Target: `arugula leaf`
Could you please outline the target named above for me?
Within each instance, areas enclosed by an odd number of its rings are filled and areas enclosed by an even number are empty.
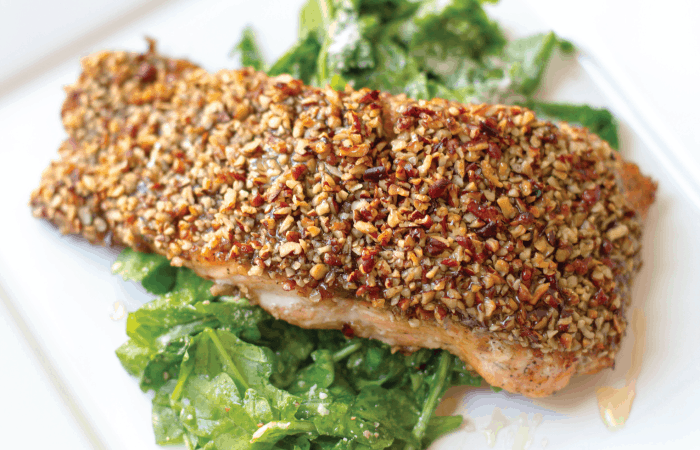
[[[179,401],[175,401],[171,398],[171,407],[179,413],[180,420],[188,432],[198,437],[199,443],[203,440],[215,442],[215,448],[223,444],[230,448],[243,448],[249,441],[251,436],[257,429],[256,422],[250,418],[241,404],[240,396],[232,379],[224,372],[211,379],[204,376],[190,376]]]
[[[513,83],[513,87],[514,91],[526,96],[532,95],[540,84],[547,65],[559,41],[556,35],[552,32],[545,34],[539,34],[511,41],[504,47],[504,60],[508,62],[510,66],[508,73]]]
[[[592,132],[596,134],[609,143],[612,148],[619,150],[618,126],[617,121],[610,111],[604,108],[594,108],[587,105],[576,105],[555,103],[533,102],[528,105],[542,118],[559,121],[564,121],[576,125],[584,126]]]
[[[156,389],[170,378],[177,377],[181,360],[191,342],[190,338],[211,326],[225,326],[246,336],[255,338],[259,336],[258,323],[267,317],[259,308],[255,308],[246,303],[235,303],[225,298],[215,302],[209,291],[212,282],[201,279],[188,269],[177,269],[174,286],[170,292],[130,314],[127,319],[127,335],[132,339],[117,350],[117,355],[124,366],[131,374],[138,377],[143,390]],[[144,259],[153,260],[154,255],[136,254],[144,255]],[[153,270],[158,270],[155,264]]]
[[[324,23],[323,18],[323,14],[318,0],[308,0],[301,10],[299,19],[299,38],[304,38],[310,33],[323,28]]]
[[[315,424],[304,421],[298,421],[273,421],[267,423],[253,434],[250,443],[253,444],[265,443],[269,444],[273,444],[280,440],[284,437],[289,435],[293,435],[301,433],[314,433],[316,430]]]
[[[115,351],[120,361],[129,374],[140,378],[143,372],[151,360],[155,355],[151,348],[147,345],[134,340],[130,340],[122,345]]]
[[[317,32],[309,32],[305,37],[300,39],[293,47],[272,65],[268,72],[272,76],[288,73],[308,84],[310,83],[316,72],[318,56],[321,50],[321,45]]]
[[[270,379],[274,385],[283,389],[288,387],[295,379],[299,367],[310,355],[316,346],[315,341],[315,333],[309,330],[286,326],[282,321],[266,321],[259,324],[261,335],[260,343],[274,349],[276,360],[276,364]]]
[[[320,435],[339,437],[354,441],[370,448],[384,448],[392,444],[393,439],[381,425],[377,426],[373,423],[352,414],[353,395],[338,389],[327,390],[325,389],[311,390],[302,402],[297,415],[299,419],[312,421]]]
[[[308,436],[302,435],[296,436],[288,436],[277,442],[276,447],[282,450],[310,450],[311,446]],[[318,449],[318,440],[316,443]]]
[[[433,61],[441,61],[466,58],[480,61],[484,56],[500,51],[507,42],[498,24],[490,19],[477,0],[428,0],[423,2],[413,16],[403,24],[400,34],[400,38],[409,48],[412,54],[421,59],[425,66],[433,67]]]
[[[491,55],[482,63],[465,59],[458,63],[456,69],[450,71],[444,78],[447,85],[453,89],[462,89],[465,95],[464,101],[496,103],[511,103],[522,104],[527,102],[535,93],[540,85],[546,69],[553,55],[556,48],[565,48],[569,51],[573,51],[551,31],[550,33],[538,34],[508,42],[499,54]]]
[[[252,67],[256,70],[264,70],[266,67],[262,53],[256,40],[254,30],[249,26],[243,30],[241,39],[231,52],[231,56],[240,55],[242,64],[245,67]]]
[[[386,345],[373,341],[365,342],[365,344],[362,349],[349,357],[345,366],[345,378],[349,380],[355,390],[361,390],[366,387],[371,386],[381,386],[393,382],[399,385],[406,384],[405,379],[408,372],[403,355],[391,354],[390,349]]]
[[[426,429],[424,438],[423,439],[423,444],[426,448],[431,445],[433,441],[445,434],[449,433],[457,429],[463,422],[464,418],[461,416],[432,416]]]
[[[185,431],[183,424],[179,419],[179,415],[170,407],[170,398],[176,382],[172,380],[160,387],[157,392],[153,400],[152,423],[157,444],[163,445],[184,443],[183,435]]]
[[[174,287],[164,296],[170,303],[178,305],[192,304],[197,301],[205,301],[213,298],[210,292],[213,282],[198,277],[192,270],[185,268],[178,270]]]
[[[178,377],[179,373],[180,364],[191,343],[191,338],[186,336],[172,343],[160,351],[152,355],[146,366],[140,374],[140,386],[142,390],[147,391],[152,389],[156,390],[171,379]]]
[[[481,385],[483,381],[481,377],[467,370],[464,362],[459,359],[460,358],[454,357],[451,385],[455,386],[458,385],[474,386],[476,387]]]
[[[407,82],[404,88],[406,93],[410,98],[419,99],[430,99],[430,95],[427,75],[424,73],[419,73],[414,77]]]
[[[417,61],[413,58],[408,56],[407,52],[403,47],[389,39],[384,39],[375,45],[374,51],[376,64],[376,70],[354,72],[349,74],[345,74],[346,78],[354,83],[356,88],[365,87],[382,90],[396,94],[403,92],[406,85],[420,73],[420,67]]]
[[[341,91],[347,83],[356,88],[367,87],[420,99],[439,97],[462,102],[508,103],[531,106],[551,58],[557,48],[566,53],[574,52],[574,46],[551,32],[508,41],[497,23],[490,19],[483,7],[483,3],[497,3],[497,0],[308,0],[301,11],[299,40],[270,70],[271,75],[289,73],[305,82],[322,86],[328,84]],[[618,143],[616,128],[606,116],[586,110],[576,111],[559,111],[568,118],[575,114],[578,121],[598,133],[616,147]],[[546,117],[559,118],[546,113]]]
[[[251,418],[258,420],[258,422],[265,423],[272,421],[274,418],[272,407],[266,397],[254,389],[249,389],[245,392],[245,396],[243,404],[246,411]]]
[[[412,433],[415,439],[420,442],[425,436],[429,422],[440,398],[449,386],[448,376],[449,377],[454,357],[446,352],[442,352],[439,357],[438,367],[433,377],[433,381],[431,385],[420,415],[413,428]],[[405,450],[412,450],[414,446],[409,446]]]
[[[354,69],[372,69],[375,65],[369,36],[378,26],[378,20],[373,16],[365,16],[361,19],[352,0],[339,0],[334,6],[334,19],[329,25],[327,33],[326,62],[327,70],[331,73],[340,73]]]
[[[411,398],[410,394],[402,390],[388,389],[377,386],[369,386],[362,389],[355,401],[352,408],[352,414],[372,423],[380,423],[382,427],[397,438],[406,442],[417,443],[411,432],[409,424],[415,423],[418,419],[420,412],[415,401]],[[393,406],[390,409],[383,406],[388,404]]]
[[[318,350],[310,354],[314,362],[298,372],[295,381],[289,388],[289,392],[295,394],[300,394],[308,391],[313,388],[327,388],[332,385],[335,377],[335,367],[332,353],[327,350]]]
[[[196,449],[204,442],[213,442],[216,448],[265,448],[251,445],[251,439],[258,430],[257,424],[282,420],[293,420],[299,400],[269,384],[270,365],[268,349],[243,342],[230,332],[208,328],[195,337],[183,360],[178,381],[165,383],[158,391],[154,408],[158,415],[159,424],[156,430],[158,443],[173,429],[172,418],[177,416],[186,430],[197,438]],[[165,405],[165,394],[169,394],[169,403]],[[165,423],[167,427],[159,425]]]
[[[177,268],[172,290],[130,314],[127,330],[131,339],[116,351],[124,367],[139,378],[142,389],[156,391],[153,401],[153,425],[157,444],[184,443],[189,449],[273,449],[308,450],[312,448],[343,449],[417,448],[426,446],[435,437],[458,426],[461,419],[431,418],[436,400],[451,383],[474,382],[474,378],[449,353],[424,350],[405,356],[376,341],[361,339],[349,340],[336,330],[305,330],[274,319],[259,308],[244,300],[227,297],[215,298],[209,292],[210,282],[200,279],[187,269]],[[130,256],[136,266],[142,256],[157,270],[153,255],[136,254]],[[415,428],[425,429],[416,435]]]
[[[125,250],[121,252],[116,261],[112,266],[113,273],[121,275],[125,281],[135,281],[140,283],[148,291],[154,294],[163,294],[171,290],[175,281],[176,268],[171,266],[168,260],[157,254],[151,254],[139,253],[127,247]]]

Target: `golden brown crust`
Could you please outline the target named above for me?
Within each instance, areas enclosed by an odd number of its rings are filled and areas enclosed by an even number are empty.
[[[623,161],[619,157],[621,165],[620,174],[624,188],[625,199],[633,210],[638,211],[642,218],[645,218],[648,210],[655,200],[655,193],[657,186],[656,182],[642,174],[638,166],[632,163]]]
[[[150,248],[169,257],[176,264],[218,265],[233,262],[250,265],[250,276],[269,274],[288,278],[284,287],[317,298],[337,293],[356,296],[415,325],[433,321],[490,333],[495,338],[546,353],[554,352],[579,361],[598,361],[585,367],[611,364],[626,324],[624,312],[631,280],[639,265],[641,216],[653,199],[654,185],[596,136],[578,128],[541,122],[528,109],[498,105],[463,105],[443,100],[417,101],[368,90],[339,92],[309,87],[287,76],[272,78],[248,69],[209,74],[190,63],[166,59],[152,52],[141,55],[122,52],[104,52],[84,59],[81,79],[70,88],[61,114],[68,136],[31,199],[34,215],[50,219],[65,233],[76,233],[98,243],[110,232],[117,243]]]
[[[566,386],[577,371],[605,368],[608,364],[607,358],[588,359],[584,368],[572,352],[550,352],[545,354],[539,350],[524,347],[517,343],[501,340],[486,330],[469,328],[455,322],[422,321],[418,330],[404,320],[397,320],[390,310],[373,307],[371,302],[335,295],[331,298],[312,300],[298,292],[288,292],[283,289],[285,279],[281,277],[271,280],[268,275],[256,276],[248,275],[250,268],[233,262],[217,265],[203,265],[187,261],[186,265],[202,277],[218,281],[214,289],[219,292],[232,292],[225,287],[240,286],[246,297],[263,308],[275,317],[305,328],[320,329],[341,329],[355,336],[380,340],[394,347],[410,352],[422,347],[447,350],[464,361],[468,370],[477,372],[490,385],[533,398],[548,396]]]

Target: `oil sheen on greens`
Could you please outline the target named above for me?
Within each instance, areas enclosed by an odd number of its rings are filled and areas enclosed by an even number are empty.
[[[247,29],[234,51],[240,53],[243,65],[266,71],[272,75],[289,73],[308,84],[343,89],[347,82],[356,88],[367,87],[397,94],[406,93],[410,98],[425,99],[440,97],[465,103],[474,102],[516,104],[532,108],[543,118],[585,126],[609,142],[613,148],[618,148],[617,125],[613,116],[605,109],[597,109],[586,105],[552,104],[535,101],[535,96],[549,61],[556,50],[566,53],[574,53],[574,47],[551,32],[508,41],[497,23],[489,18],[483,7],[483,3],[498,3],[494,0],[309,0],[301,11],[298,41],[271,66],[265,65],[251,29]]]
[[[458,427],[462,421],[462,416],[432,416],[439,400],[448,388],[455,385],[480,385],[482,380],[466,371],[462,362],[448,353],[423,349],[410,355],[391,352],[390,347],[376,341],[358,338],[348,339],[340,332],[332,330],[306,330],[275,319],[260,308],[238,298],[211,296],[211,282],[198,277],[188,269],[171,267],[164,257],[127,250],[122,251],[113,269],[127,280],[140,281],[144,287],[161,295],[129,315],[127,321],[128,341],[116,351],[125,369],[137,378],[143,391],[154,391],[152,418],[156,441],[160,445],[185,443],[189,449],[243,450],[283,449],[294,450],[327,449],[423,449],[439,436]]]

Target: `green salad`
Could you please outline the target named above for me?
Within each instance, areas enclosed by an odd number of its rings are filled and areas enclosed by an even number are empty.
[[[310,85],[323,86],[328,84],[341,91],[347,83],[356,88],[368,87],[418,99],[443,98],[464,103],[499,103],[525,106],[534,110],[540,117],[585,126],[605,140],[614,148],[618,148],[617,123],[609,111],[584,105],[556,104],[539,101],[536,96],[548,64],[556,50],[570,55],[576,51],[570,42],[560,39],[552,31],[509,41],[500,26],[488,16],[482,5],[496,0],[309,0],[301,11],[298,40],[289,51],[269,66],[265,63],[251,28],[247,28],[233,51],[240,55],[242,64],[276,75],[288,73]]]
[[[127,280],[138,281],[158,297],[127,317],[127,333],[130,339],[116,351],[125,369],[138,378],[143,391],[154,390],[153,409],[153,427],[158,444],[185,443],[188,448],[223,449],[423,449],[439,436],[458,427],[462,421],[462,416],[437,417],[432,414],[448,387],[456,385],[481,385],[481,378],[468,372],[461,361],[447,352],[423,349],[410,355],[392,352],[389,346],[373,340],[346,337],[342,332],[333,330],[306,330],[275,319],[259,307],[249,304],[245,299],[210,295],[211,282],[200,278],[187,268],[172,268],[164,257],[127,250],[122,251],[113,269]]]
[[[462,416],[434,416],[439,400],[451,385],[481,385],[482,379],[467,371],[463,363],[447,352],[424,349],[406,356],[379,342],[345,335],[340,331],[303,329],[276,319],[243,298],[211,295],[211,282],[200,278],[188,269],[172,267],[164,257],[125,249],[113,267],[126,280],[136,281],[157,297],[127,317],[128,341],[116,351],[125,369],[138,378],[143,391],[154,391],[152,420],[157,444],[185,444],[189,449],[250,450],[277,449],[302,450],[426,449],[434,439],[461,426]],[[356,88],[368,87],[420,99],[439,97],[461,101],[518,104],[534,109],[542,117],[584,125],[617,148],[618,142],[615,118],[606,110],[583,105],[555,104],[537,101],[536,94],[550,59],[556,51],[571,53],[574,47],[551,32],[509,41],[497,23],[491,20],[481,4],[495,1],[463,0],[309,0],[302,10],[298,42],[271,66],[264,61],[252,29],[246,29],[235,49],[243,64],[275,75],[287,72],[309,84],[342,89],[348,84]]]

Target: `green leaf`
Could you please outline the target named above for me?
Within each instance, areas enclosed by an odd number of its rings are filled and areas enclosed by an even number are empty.
[[[478,0],[428,0],[421,3],[419,8],[416,12],[402,27],[400,35],[402,40],[409,48],[412,54],[423,62],[426,67],[433,67],[429,61],[467,58],[475,60],[480,60],[487,55],[496,53],[502,49],[506,42],[505,38],[497,23],[489,19]]]
[[[185,268],[180,268],[177,273],[176,281],[173,287],[163,298],[167,299],[171,304],[178,305],[188,305],[197,302],[202,302],[213,298],[210,292],[213,282],[199,277],[192,270]]]
[[[301,10],[299,25],[299,38],[303,39],[309,34],[319,29],[323,30],[324,26],[323,18],[323,14],[318,0],[308,0]]]
[[[334,74],[328,83],[331,87],[331,88],[336,90],[341,91],[343,90],[347,83],[347,80],[342,76],[338,74]]]
[[[269,422],[254,433],[250,442],[253,443],[263,443],[274,444],[285,436],[303,433],[316,433],[316,428],[313,423],[301,421],[281,421],[279,422]]]
[[[433,377],[427,397],[423,405],[422,411],[412,431],[413,437],[420,442],[425,437],[429,422],[441,396],[443,395],[445,390],[449,387],[449,377],[454,357],[446,352],[442,352],[439,357],[438,367]],[[406,450],[414,448],[411,444]]]
[[[369,386],[381,386],[387,383],[401,379],[407,370],[403,355],[397,354],[392,354],[390,350],[386,345],[372,341],[365,341],[362,350],[354,353],[348,358],[346,363],[347,377],[357,391]]]
[[[177,269],[171,266],[168,259],[160,255],[152,253],[150,254],[137,252],[129,248],[127,248],[121,252],[116,261],[112,266],[113,273],[121,275],[124,280],[140,282],[147,291],[156,294],[162,294],[167,292],[171,289],[175,282]]]
[[[272,408],[267,398],[254,389],[248,389],[245,393],[245,398],[243,404],[246,411],[250,417],[262,423],[266,423],[272,421],[274,418]]]
[[[319,388],[326,388],[330,387],[334,380],[335,371],[333,357],[332,353],[327,350],[317,350],[311,354],[314,363],[299,371],[295,380],[289,388],[289,392],[293,394],[300,394],[308,391],[314,387]]]
[[[170,398],[176,382],[172,380],[163,385],[157,392],[152,402],[153,406],[152,415],[152,423],[157,445],[161,445],[176,444],[183,443],[183,436],[185,429],[179,419],[179,413],[172,409],[170,405]]]
[[[365,346],[362,340],[356,340],[350,343],[342,348],[333,353],[332,358],[333,362],[339,362],[345,359],[354,353],[360,350]]]
[[[337,4],[334,18],[327,31],[327,40],[325,45],[327,52],[327,68],[331,74],[340,73],[354,69],[361,70],[372,69],[375,65],[372,46],[369,38],[376,30],[378,26],[378,20],[372,16],[366,16],[360,19],[359,14],[350,1],[345,0]]]
[[[286,53],[272,65],[268,72],[269,75],[274,76],[286,73],[290,74],[294,77],[303,80],[306,84],[310,84],[316,72],[317,66],[317,61],[321,50],[321,46],[317,32],[309,32],[305,37],[301,39]]]
[[[140,377],[154,354],[153,350],[149,346],[133,340],[130,340],[119,347],[116,351],[116,353],[122,365],[131,375]]]
[[[153,389],[157,389],[169,380],[178,377],[180,365],[191,341],[190,337],[186,336],[176,341],[171,343],[165,348],[152,356],[142,373],[140,377],[140,386],[142,390],[147,391]]]
[[[281,321],[268,321],[261,324],[260,328],[261,336],[261,343],[268,347],[273,349],[276,357],[276,362],[270,379],[272,384],[280,388],[286,388],[296,377],[296,373],[300,364],[309,357],[316,346],[315,339],[315,332],[291,326]]]
[[[367,87],[386,91],[395,94],[403,93],[406,85],[420,74],[420,67],[414,58],[408,56],[407,52],[399,45],[389,40],[385,39],[375,45],[375,55],[376,65],[374,70],[353,72],[345,75],[348,79],[353,81],[356,88]]]
[[[297,414],[297,419],[313,421],[319,435],[340,437],[354,440],[359,444],[372,448],[384,448],[392,443],[393,439],[383,428],[375,426],[373,423],[353,415],[351,409],[355,396],[339,390],[314,389],[306,393],[307,397],[303,400]]]
[[[186,429],[194,435],[216,441],[242,444],[248,441],[257,428],[255,421],[249,417],[241,404],[240,396],[233,380],[226,374],[220,374],[212,379],[201,375],[189,377],[179,402],[171,402],[180,410],[180,419]]]
[[[467,370],[463,361],[456,357],[454,357],[451,384],[453,386],[473,386],[477,387],[482,385],[483,379],[479,375]]]
[[[143,307],[130,315],[127,321],[127,331],[132,339],[117,350],[117,355],[125,368],[132,374],[140,378],[142,390],[156,389],[167,380],[178,376],[180,362],[191,342],[191,338],[211,326],[224,326],[228,329],[253,339],[259,339],[260,335],[258,324],[264,320],[269,320],[269,316],[260,309],[245,302],[215,301],[205,301],[189,305],[172,304],[169,298],[161,298]]]
[[[427,77],[425,73],[420,73],[410,80],[409,80],[404,89],[406,93],[409,98],[418,99],[430,99],[430,95]]]
[[[570,43],[560,40],[554,33],[538,34],[508,42],[500,52],[489,56],[482,61],[466,58],[431,61],[431,66],[438,77],[444,81],[447,87],[459,91],[462,102],[509,103],[525,103],[538,89],[554,50],[558,47],[567,52],[573,51],[573,47]]]
[[[451,432],[460,427],[464,419],[461,415],[456,416],[433,416],[430,420],[423,439],[423,445],[427,448],[435,440],[443,435]]]
[[[547,120],[562,121],[588,128],[591,132],[596,134],[609,143],[613,149],[619,150],[619,142],[617,121],[610,111],[604,108],[594,108],[587,105],[577,105],[554,103],[534,102],[528,105],[537,113],[540,118]]]
[[[450,354],[422,350],[407,356],[392,352],[388,345],[363,339],[349,340],[336,330],[305,330],[277,320],[247,301],[228,297],[213,298],[209,290],[211,283],[201,279],[187,269],[177,268],[177,281],[170,291],[130,315],[126,328],[131,340],[118,349],[117,354],[127,370],[139,377],[142,388],[157,391],[153,401],[153,426],[158,444],[185,443],[189,448],[266,450],[272,448],[306,450],[312,448],[345,449],[379,449],[391,446],[420,446],[454,422],[438,423],[428,418],[437,404],[431,400],[449,382],[463,382],[468,373],[462,364],[442,375],[444,355],[453,360]],[[412,431],[422,419],[427,422],[423,441],[413,435]]]
[[[545,34],[539,34],[520,39],[514,40],[508,43],[504,50],[504,61],[510,64],[509,75],[512,80],[514,91],[523,95],[528,96],[532,95],[540,85],[545,70],[555,48],[556,48],[559,41],[556,35],[552,32]]]
[[[276,448],[283,450],[311,450],[311,443],[308,436],[304,435],[293,435],[291,436],[287,436],[281,440],[276,443]]]
[[[352,407],[352,415],[359,417],[371,423],[379,423],[388,433],[405,442],[417,443],[411,432],[411,424],[415,424],[418,419],[420,412],[415,401],[407,391],[387,389],[377,386],[368,386],[359,393]]]
[[[381,422],[385,425],[389,424],[396,427],[404,427],[408,424],[415,423],[420,415],[420,411],[408,392],[402,390],[390,389],[377,386],[369,386],[362,389],[355,401],[353,407],[353,412],[357,415],[369,421]]]
[[[268,382],[272,371],[274,355],[270,349],[247,343],[241,340],[233,333],[223,330],[214,330],[208,329],[202,334],[195,352],[194,373],[211,376],[214,374],[224,372],[230,375],[237,385],[244,390],[251,388],[261,391],[270,401],[272,407],[281,418],[288,418],[294,414],[296,398],[288,392],[278,389]]]
[[[559,39],[559,47],[561,51],[565,54],[570,54],[575,53],[576,49],[575,45],[571,42],[567,40],[563,39]]]
[[[249,26],[243,30],[241,39],[231,52],[231,55],[240,55],[242,64],[245,67],[252,67],[256,70],[264,70],[266,66],[263,59],[262,53],[256,40],[255,33],[252,28]]]

